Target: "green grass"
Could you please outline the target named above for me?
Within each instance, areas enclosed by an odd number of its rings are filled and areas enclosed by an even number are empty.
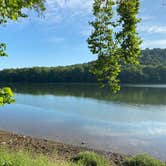
[[[75,160],[72,162],[62,161],[57,161],[56,159],[52,159],[47,157],[43,155],[36,154],[28,152],[22,151],[21,150],[16,152],[8,150],[9,149],[4,148],[0,148],[0,166],[110,166],[108,161],[103,157],[91,152],[85,152],[79,153],[77,157],[77,161]],[[55,157],[56,158],[57,158],[56,154]],[[74,162],[75,161],[75,164]]]
[[[33,153],[28,153],[23,151],[13,152],[6,149],[0,149],[0,166],[75,166],[74,164],[60,161],[54,160],[52,160],[47,157],[43,155],[37,155]]]
[[[110,162],[104,157],[92,152],[82,152],[80,153],[70,161],[61,161],[55,160],[59,157],[55,155],[55,159],[47,157],[43,155],[35,154],[31,152],[20,151],[14,152],[16,151],[11,151],[5,148],[0,148],[0,166],[110,166]],[[134,157],[130,157],[126,158],[123,164],[123,166],[166,166],[166,164],[154,158],[147,155],[138,155]]]
[[[124,166],[166,166],[166,165],[165,163],[158,160],[154,158],[149,156],[146,154],[140,154],[142,155],[138,155],[134,157],[126,158],[125,163],[124,161]]]
[[[73,160],[74,162],[81,166],[110,166],[110,162],[104,157],[92,152],[82,152],[78,154]]]

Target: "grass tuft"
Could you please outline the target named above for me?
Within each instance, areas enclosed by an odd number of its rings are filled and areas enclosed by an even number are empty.
[[[1,148],[0,146],[0,166],[110,166],[110,162],[104,157],[97,154],[93,152],[82,152],[72,159],[72,162],[68,161],[62,161],[56,160],[58,156],[55,155],[55,158],[53,158],[31,152],[26,152],[23,150],[17,151],[13,151],[9,150],[6,148]],[[143,155],[138,155],[134,157],[130,157],[126,158],[122,165],[125,166],[166,166],[166,163],[163,162],[156,159],[145,154]]]
[[[125,163],[124,161],[124,166],[166,166],[166,165],[165,163],[158,160],[146,154],[142,154],[140,155],[136,155],[138,156],[126,158]]]
[[[110,164],[108,160],[104,158],[104,157],[92,152],[83,152],[79,153],[74,159],[73,157],[73,162],[77,163],[79,166],[110,166]]]
[[[31,153],[30,153],[23,151],[14,152],[3,148],[0,148],[0,166],[77,166],[69,162],[58,161],[56,160],[51,160],[47,157],[43,155],[39,155]]]

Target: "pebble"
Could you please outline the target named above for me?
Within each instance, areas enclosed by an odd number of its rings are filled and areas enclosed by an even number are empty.
[[[6,145],[6,142],[1,142],[2,145]]]
[[[81,142],[81,145],[85,145],[86,143],[85,142]]]

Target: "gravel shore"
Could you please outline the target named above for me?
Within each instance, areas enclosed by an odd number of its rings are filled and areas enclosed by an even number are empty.
[[[6,146],[10,149],[13,150],[17,150],[22,149],[27,151],[31,151],[37,153],[41,153],[50,157],[58,157],[58,160],[70,160],[74,157],[80,152],[85,151],[92,151],[104,156],[109,159],[111,164],[114,165],[116,164],[117,165],[121,166],[123,161],[125,157],[125,155],[115,153],[111,152],[100,151],[98,150],[85,148],[80,146],[81,147],[77,146],[69,145],[63,143],[52,141],[46,139],[34,138],[29,136],[19,135],[15,133],[4,131],[0,131],[0,145],[2,146]]]

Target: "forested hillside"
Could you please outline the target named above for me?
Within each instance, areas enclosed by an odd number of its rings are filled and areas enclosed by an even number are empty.
[[[35,67],[31,68],[13,69],[7,69],[0,71],[0,82],[35,82],[45,83],[48,82],[95,82],[97,81],[95,77],[90,73],[90,69],[92,65],[92,63],[88,63],[86,64],[82,64],[74,65],[63,67]],[[125,66],[124,65],[122,73],[120,75],[121,84],[122,83],[166,83],[166,49],[145,49],[147,50],[143,50],[141,56],[140,61],[140,65],[138,66]]]
[[[162,65],[166,65],[166,49],[161,49],[157,48],[155,49],[146,49],[142,51],[141,60],[140,58],[140,63],[146,65],[156,65],[154,66]]]

